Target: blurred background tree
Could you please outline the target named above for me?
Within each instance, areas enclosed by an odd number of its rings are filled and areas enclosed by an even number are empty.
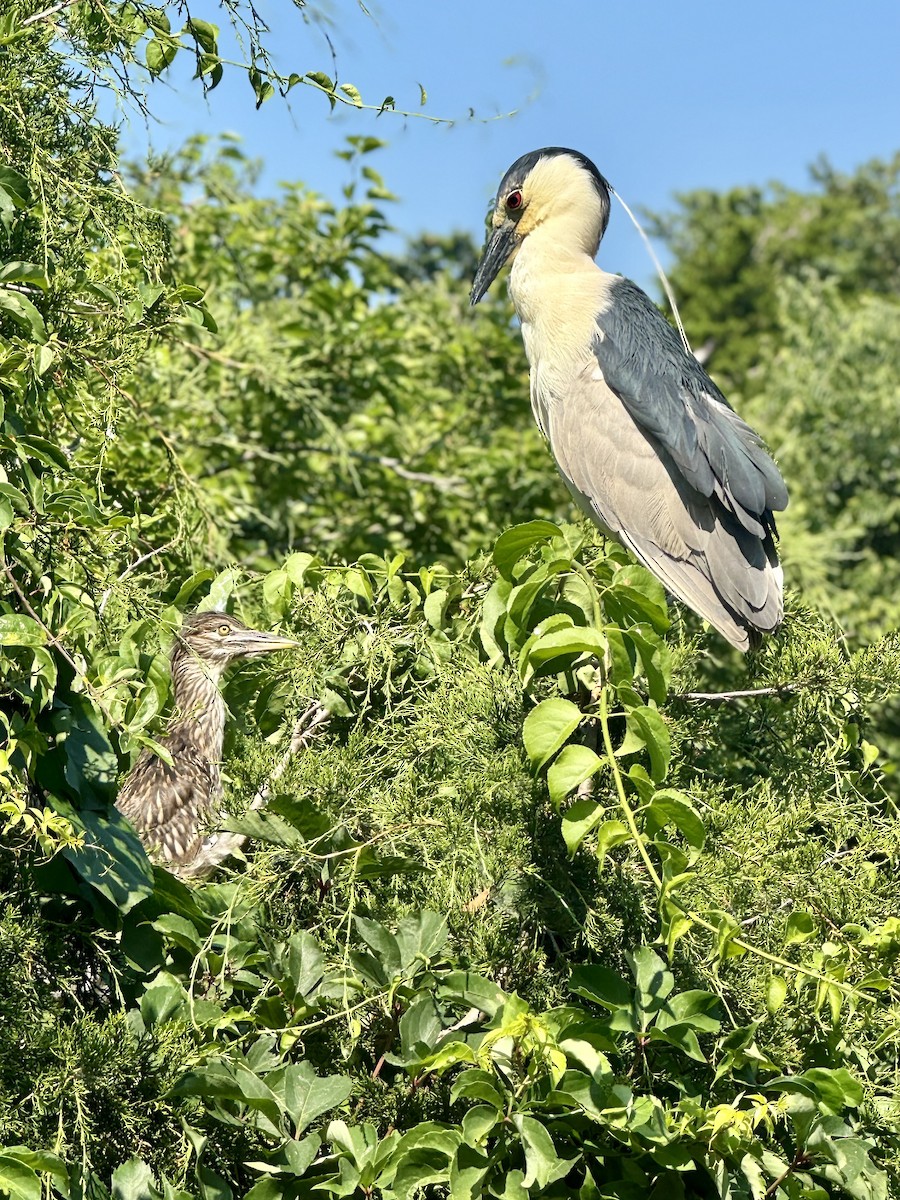
[[[225,62],[215,28],[171,5],[73,3],[48,9],[17,0],[0,14],[0,569],[0,832],[0,1191],[36,1200],[45,1185],[63,1196],[184,1196],[413,1195],[419,1187],[462,1195],[726,1195],[883,1198],[897,1175],[897,823],[890,768],[870,715],[897,691],[897,623],[897,161],[842,176],[818,167],[809,194],[777,190],[689,196],[663,227],[676,259],[672,272],[693,341],[714,340],[712,368],[779,457],[793,493],[782,544],[792,594],[785,630],[749,663],[738,660],[688,614],[666,613],[661,590],[620,553],[574,526],[508,525],[574,515],[529,414],[524,354],[502,294],[471,315],[466,292],[476,249],[465,236],[423,237],[404,253],[383,250],[391,203],[372,138],[352,139],[344,152],[355,183],[337,205],[297,183],[261,198],[240,145],[194,139],[168,161],[122,168],[116,130],[98,120],[92,97],[103,79],[126,89],[143,60],[153,78],[175,54],[193,55],[202,81],[243,68],[257,98],[302,85],[355,105],[353,93],[316,72],[292,82],[272,72],[252,6],[230,5],[250,43],[244,68]],[[242,818],[255,843],[252,862],[190,892],[149,861],[112,805],[117,777],[169,713],[166,649],[183,610],[199,604],[294,628],[306,651],[290,667],[252,666],[229,683],[228,802],[237,815],[270,774],[305,695],[324,695],[335,718],[329,746],[295,763],[269,813]],[[495,1023],[449,1039],[472,1006]],[[607,647],[610,673],[599,680],[592,652]],[[321,1116],[340,1113],[320,1149]],[[749,686],[757,697],[702,699]]]

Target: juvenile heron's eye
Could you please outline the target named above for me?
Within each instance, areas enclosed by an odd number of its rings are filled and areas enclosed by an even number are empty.
[[[521,191],[515,190],[508,195],[506,199],[506,207],[508,211],[517,211],[522,207],[523,199]]]
[[[230,626],[224,623],[219,626],[217,631],[220,637],[225,637],[229,634],[230,630]]]

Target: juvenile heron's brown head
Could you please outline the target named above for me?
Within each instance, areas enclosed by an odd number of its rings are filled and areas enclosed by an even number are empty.
[[[173,654],[183,650],[222,670],[235,659],[257,656],[279,650],[299,647],[300,643],[282,635],[250,629],[235,617],[222,612],[209,611],[186,615],[181,629],[177,632]]]

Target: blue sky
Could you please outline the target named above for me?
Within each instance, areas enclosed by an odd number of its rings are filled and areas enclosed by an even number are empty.
[[[900,5],[896,0],[863,0],[855,6],[799,0],[758,0],[754,3],[639,0],[507,0],[497,5],[478,0],[367,0],[368,16],[354,0],[312,1],[312,10],[326,14],[340,81],[352,83],[374,104],[390,93],[400,107],[419,108],[419,81],[428,91],[427,113],[460,119],[449,129],[420,120],[342,110],[331,116],[324,98],[305,88],[293,89],[290,109],[277,96],[257,111],[247,79],[234,72],[207,98],[182,73],[151,91],[150,107],[160,121],[149,134],[156,149],[178,145],[190,132],[241,134],[247,151],[265,162],[260,188],[270,190],[281,180],[298,180],[337,200],[350,169],[334,155],[349,134],[375,134],[390,143],[371,160],[401,201],[389,209],[390,220],[405,234],[469,229],[480,241],[488,201],[507,166],[522,153],[550,143],[571,146],[589,155],[632,207],[671,209],[673,192],[777,181],[805,187],[808,165],[823,153],[841,170],[900,149]],[[330,48],[315,21],[304,21],[288,0],[264,0],[256,5],[271,26],[276,65],[284,71],[333,70]],[[649,285],[653,267],[623,212],[615,207],[611,226],[599,262]],[[138,122],[124,131],[131,154],[145,152],[147,133]],[[224,25],[220,8],[210,0],[192,3],[193,14]]]

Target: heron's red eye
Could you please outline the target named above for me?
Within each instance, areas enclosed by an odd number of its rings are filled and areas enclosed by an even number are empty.
[[[512,211],[518,210],[522,207],[523,201],[522,193],[516,189],[515,191],[511,192],[506,199],[506,206],[507,210]]]

